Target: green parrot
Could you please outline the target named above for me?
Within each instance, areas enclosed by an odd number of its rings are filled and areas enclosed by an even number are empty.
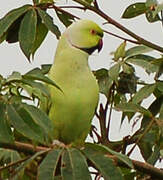
[[[68,27],[59,40],[55,56],[54,62],[48,74],[49,78],[53,80],[61,89],[61,90],[49,85],[50,94],[51,98],[51,105],[49,111],[49,117],[54,124],[54,139],[58,140],[66,144],[76,144],[80,145],[83,144],[90,130],[91,125],[91,121],[93,117],[98,103],[99,95],[99,88],[96,79],[90,69],[88,65],[88,58],[97,48],[99,52],[102,47],[102,43],[103,31],[97,24],[92,21],[88,20],[79,20]]]

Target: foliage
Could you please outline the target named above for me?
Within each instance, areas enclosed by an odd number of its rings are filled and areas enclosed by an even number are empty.
[[[49,92],[45,83],[55,86],[58,90],[63,91],[57,84],[49,79],[46,75],[49,71],[51,65],[43,65],[39,68],[34,69],[23,75],[18,72],[14,72],[7,78],[0,76],[0,179],[20,179],[25,180],[38,178],[39,180],[46,179],[91,179],[91,174],[97,179],[103,178],[107,180],[135,179],[154,178],[163,179],[163,172],[154,167],[155,163],[163,157],[163,81],[161,80],[163,69],[163,59],[162,55],[158,58],[158,54],[163,52],[163,48],[140,37],[121,25],[106,14],[99,8],[97,0],[73,0],[75,5],[69,7],[84,10],[88,9],[100,16],[109,23],[114,25],[135,39],[134,41],[105,31],[106,34],[111,34],[123,40],[113,54],[113,62],[111,68],[107,68],[99,69],[93,72],[98,81],[101,94],[104,94],[107,101],[106,104],[100,104],[99,110],[96,115],[100,125],[100,134],[97,128],[92,126],[90,134],[94,143],[86,143],[83,148],[78,147],[52,146],[52,125],[46,113],[40,107],[40,99],[49,99]],[[33,0],[33,5],[24,5],[9,12],[0,20],[0,43],[6,40],[9,44],[19,42],[20,47],[26,57],[30,62],[31,56],[34,58],[35,53],[45,39],[48,32],[51,31],[59,40],[60,34],[59,26],[48,13],[48,9],[55,9],[55,14],[63,24],[67,27],[75,20],[79,18],[62,7],[58,6],[53,0]],[[109,138],[111,114],[113,110],[121,112],[121,125],[126,117],[129,122],[136,117],[141,124],[140,129],[131,136],[124,137],[123,141],[111,142]],[[133,18],[140,15],[144,15],[149,23],[161,21],[160,13],[163,9],[163,4],[158,4],[156,0],[146,0],[146,2],[139,2],[129,5],[123,13],[122,18]],[[136,66],[141,66],[149,76],[153,73],[153,83],[142,82],[135,71]],[[137,144],[145,162],[143,165],[129,158]],[[152,95],[154,99],[148,103],[148,106],[144,106],[144,101]],[[135,43],[131,48],[127,49],[126,43]],[[157,57],[152,56],[150,52],[154,50],[157,52]],[[132,149],[127,154],[127,148],[133,143]],[[69,0],[66,5],[69,6]],[[50,106],[50,99],[48,103]]]

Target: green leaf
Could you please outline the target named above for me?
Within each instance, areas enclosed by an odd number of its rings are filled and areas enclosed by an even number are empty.
[[[153,51],[153,49],[149,47],[142,45],[138,45],[140,46],[136,46],[131,48],[126,51],[125,58],[128,58],[133,56],[138,55],[149,52]]]
[[[64,13],[66,12],[61,12],[56,10],[56,13],[61,22],[67,27],[72,24],[74,20],[74,16],[73,16],[70,14]]]
[[[13,143],[14,140],[12,132],[10,127],[7,121],[6,112],[6,104],[0,101],[0,142],[11,143]]]
[[[151,104],[148,109],[152,114],[154,116],[155,116],[159,113],[163,100],[163,96],[160,96],[156,98]],[[148,125],[151,120],[151,117],[144,116],[142,120],[141,126],[144,128]]]
[[[159,68],[157,70],[156,73],[156,78],[155,76],[156,79],[160,77],[163,73],[163,58],[157,58],[159,59],[153,59],[155,60],[151,61],[151,64]]]
[[[159,67],[151,62],[155,59],[153,57],[145,55],[136,55],[131,57],[127,59],[126,58],[126,62],[137,65],[145,69],[147,73],[152,73],[157,72]]]
[[[163,81],[159,81],[156,83],[157,85],[158,90],[162,92],[163,94]]]
[[[69,179],[67,180],[71,179],[74,179],[73,168],[73,164],[72,164],[68,150],[69,149],[65,149],[62,156],[61,165],[61,171],[62,177],[64,180]]]
[[[157,145],[152,148],[154,149],[151,155],[147,161],[148,163],[154,166],[158,159],[159,159],[160,155],[160,149]]]
[[[120,45],[116,50],[114,54],[114,61],[118,61],[120,58],[124,58],[125,56],[126,40],[125,42],[124,40],[124,42],[120,44]]]
[[[72,148],[68,149],[68,147],[64,152],[62,159],[61,169],[61,173],[64,180],[68,180],[72,179],[77,180],[75,179],[81,180],[85,179],[86,180],[91,180],[90,174],[88,170],[88,166],[85,158],[79,150]]]
[[[121,64],[122,63],[117,63],[111,67],[108,72],[109,77],[113,80],[116,81],[117,81],[119,75]]]
[[[46,4],[49,3],[54,3],[54,1],[52,0],[40,0],[39,4],[40,3]]]
[[[49,134],[54,132],[52,132],[53,130],[53,126],[52,122],[44,112],[34,106],[25,104],[22,104],[22,106],[31,117],[36,124],[44,130],[44,132],[48,133]],[[52,134],[51,135],[52,137]]]
[[[7,164],[13,162],[15,162],[21,159],[21,157],[17,151],[6,149],[0,148],[0,162],[2,163],[3,161],[3,164]]]
[[[0,163],[1,167],[3,167],[7,165],[9,165],[13,163],[17,163],[18,160],[19,162],[21,158],[18,152],[13,150],[6,149],[0,148]],[[1,169],[1,179],[8,179],[12,176],[11,173],[11,169],[12,167],[12,172],[15,172],[15,170],[18,165],[14,165],[16,166],[9,167],[11,168]],[[17,179],[12,177],[12,180],[18,180],[18,177]],[[21,177],[22,176],[19,176],[19,180]]]
[[[160,19],[159,15],[158,14],[161,10],[162,9],[162,5],[158,5],[158,4],[157,0],[146,0],[146,6],[148,9],[146,12],[146,17],[148,21],[148,22],[152,23],[153,22],[159,21]]]
[[[52,65],[50,64],[44,64],[42,65],[41,66],[41,72],[44,74],[48,74],[48,72],[49,72]]]
[[[39,80],[48,84],[50,84],[54,86],[60,90],[61,90],[59,86],[53,81],[42,73],[42,71],[38,68],[36,68],[32,70],[25,74],[23,77],[26,79]]]
[[[147,161],[151,158],[149,157],[151,157],[155,154],[152,153],[155,151],[152,151],[156,148],[156,144],[158,144],[157,141],[158,143],[159,135],[159,129],[154,126],[151,127],[153,128],[149,130],[143,137],[139,142],[138,144],[142,155],[146,162]],[[155,159],[151,159],[151,164],[152,162]],[[148,123],[152,120],[150,119],[149,119]],[[147,127],[148,126],[144,127],[147,128]],[[139,136],[141,136],[140,134]]]
[[[122,16],[122,18],[132,18],[140,15],[145,13],[148,8],[146,7],[145,3],[135,3],[127,7],[125,11]]]
[[[157,0],[146,0],[145,6],[146,4],[147,7],[151,7],[153,5],[157,5],[158,1],[157,3]]]
[[[121,94],[129,93],[132,94],[136,92],[137,85],[137,81],[138,79],[135,75],[135,73],[128,74],[128,73],[121,72],[119,75],[119,77],[117,87],[117,91]]]
[[[54,178],[58,163],[61,155],[63,151],[63,149],[53,149],[55,150],[51,150],[46,156],[41,163],[38,170],[38,179],[41,180],[53,180]]]
[[[114,105],[121,103],[127,102],[126,96],[124,94],[120,93],[116,93],[114,97]]]
[[[158,121],[160,122],[159,126],[159,130],[160,128],[162,135],[163,133],[163,104],[162,102],[160,110],[159,119]],[[160,147],[162,143],[162,145],[163,147],[163,143],[162,142],[160,145]],[[163,148],[160,148],[162,149],[163,149]],[[162,137],[163,139],[163,136]]]
[[[155,8],[153,13],[155,16],[159,14],[158,13],[162,11],[163,9],[163,3],[159,3],[161,4],[157,4]]]
[[[37,16],[36,12],[34,8],[33,8],[29,10],[25,15],[21,23],[19,33],[19,40],[20,46],[25,55],[28,59],[29,60],[30,60],[30,56],[32,52],[32,49],[34,45],[36,34],[37,17]]]
[[[18,72],[13,71],[11,75],[6,79],[6,82],[17,81],[23,80],[22,79],[22,77],[20,73]]]
[[[12,24],[8,29],[6,33],[6,41],[9,43],[14,43],[18,41],[18,37],[20,25],[23,18],[24,18],[24,14],[22,15],[12,23]]]
[[[137,104],[133,103],[129,102],[131,103],[123,103],[116,105],[115,109],[120,111],[127,112],[136,112],[134,113],[139,112],[142,114],[147,116],[152,117],[152,115],[150,111]]]
[[[161,90],[157,88],[159,87],[156,87],[154,93],[153,91],[153,95],[157,98],[160,98],[158,97],[162,96],[162,88],[161,91],[159,91]],[[158,81],[156,84],[157,86]]]
[[[36,34],[35,40],[32,50],[32,55],[34,59],[34,55],[36,51],[40,46],[44,40],[48,32],[48,29],[47,28],[43,23],[39,22],[37,23]]]
[[[22,81],[23,83],[24,84],[20,84],[20,88],[21,87],[28,92],[31,97],[33,93],[34,96],[36,92],[36,94],[38,93],[40,94],[39,98],[41,98],[43,96],[50,98],[50,93],[46,85],[45,84],[33,81],[30,80],[32,79],[27,80],[29,79],[25,79]]]
[[[121,170],[123,174],[124,179],[127,180],[132,180],[137,176],[137,172],[136,171],[132,171],[128,168],[124,167],[121,167]]]
[[[163,150],[161,148],[160,153],[160,155],[163,159]]]
[[[122,67],[123,71],[119,74],[119,77],[117,87],[117,91],[121,94],[129,93],[132,94],[136,92],[137,84],[138,77],[135,74],[135,70],[133,66],[129,64],[124,62],[122,65]]]
[[[7,114],[10,121],[14,128],[20,133],[24,136],[29,138],[30,139],[37,141],[35,142],[47,143],[48,137],[47,133],[49,133],[50,132],[45,132],[45,128],[42,128],[42,127],[38,125],[38,119],[33,119],[33,116],[36,117],[38,116],[36,114],[34,115],[26,109],[26,105],[25,108],[23,104],[17,104],[9,105],[11,104],[7,105]],[[42,120],[41,117],[43,115],[43,114],[39,109],[40,113],[40,121]],[[42,117],[43,119],[45,116]],[[30,106],[29,104],[28,106]]]
[[[6,39],[7,33],[5,32],[0,38],[0,43],[1,43]]]
[[[123,72],[127,74],[133,74],[135,71],[134,67],[129,64],[125,63],[123,63],[122,68],[123,68]]]
[[[147,18],[148,22],[152,23],[158,21],[160,21],[160,18],[158,14],[155,14],[155,12],[151,10],[147,11],[146,12],[145,16],[146,14],[146,20]]]
[[[110,77],[109,79],[108,70],[103,68],[96,71],[93,71],[94,75],[95,75],[97,80],[98,80],[98,82],[100,93],[105,94],[106,97],[108,97],[108,94],[111,87],[113,83],[113,81]]]
[[[33,100],[34,102],[35,98],[40,100],[42,97],[47,98],[47,96],[43,93],[45,92],[43,92],[39,89],[35,87],[29,86],[36,83],[34,81],[34,83],[27,80],[25,80],[22,82],[27,84],[20,84],[20,87],[23,89],[20,89],[26,91],[26,93],[30,96],[24,96],[28,98],[28,100]],[[31,85],[28,85],[28,81],[30,84]],[[41,86],[41,83],[40,84]],[[38,104],[37,105],[38,107]]]
[[[4,34],[16,19],[18,18],[28,10],[31,6],[32,5],[25,5],[19,8],[14,9],[8,13],[1,19],[0,20],[0,28],[1,26],[0,31],[0,37]]]
[[[14,173],[14,174],[15,175],[11,177],[15,177],[14,176],[20,174],[24,169],[25,167],[29,166],[30,163],[35,159],[37,159],[35,158],[45,153],[47,151],[40,151],[36,153],[25,161],[17,168],[16,169]]]
[[[94,1],[92,0],[83,0],[86,2],[90,4]]]
[[[56,36],[58,40],[61,34],[58,28],[53,22],[53,20],[51,16],[49,16],[49,15],[46,11],[42,10],[39,8],[37,8],[38,13],[42,20],[45,25],[48,29],[49,30],[56,35]]]
[[[163,123],[163,102],[160,109],[160,113],[159,118],[162,122]],[[163,129],[163,124],[162,126]]]
[[[144,99],[151,95],[154,91],[156,87],[156,84],[149,84],[151,85],[146,85],[142,88],[133,96],[132,101],[132,102],[137,104],[138,103],[139,103]]]
[[[86,156],[94,165],[100,172],[104,179],[107,180],[123,180],[122,174],[121,173],[117,167],[115,165],[112,159],[110,159],[108,155],[105,153],[101,152],[97,150],[97,147],[95,147],[92,145],[91,147],[86,145],[84,149],[82,151]]]
[[[112,154],[113,155],[115,155],[119,160],[123,162],[127,165],[129,166],[127,167],[134,168],[132,162],[129,158],[129,157],[125,155],[112,150],[113,149],[108,148],[108,147],[101,144],[97,144],[87,143],[86,146],[88,147],[92,147],[99,146],[101,149],[101,147],[105,150]]]
[[[39,1],[41,0],[33,0],[34,5],[35,4],[39,4]]]

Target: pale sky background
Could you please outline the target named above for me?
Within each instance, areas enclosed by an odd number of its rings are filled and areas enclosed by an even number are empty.
[[[30,63],[28,61],[20,49],[18,43],[14,44],[8,44],[4,41],[0,46],[0,53],[1,61],[0,70],[0,74],[6,76],[10,75],[14,71],[18,71],[23,74],[30,70],[43,64],[53,63],[53,59],[55,50],[56,49],[57,41],[55,37],[52,33],[48,33],[48,35],[43,43],[37,52],[36,51],[34,62]],[[148,40],[161,46],[163,45],[163,29],[160,22],[149,24],[144,16],[144,15],[137,17],[133,19],[121,19],[122,14],[127,6],[138,1],[134,0],[98,0],[100,7],[111,17],[129,29],[133,31],[140,36],[141,36]],[[100,54],[96,53],[93,54],[90,59],[90,65],[92,69],[98,69],[104,67],[108,69],[111,67],[113,61],[111,61],[112,57],[110,54],[110,52],[114,51],[122,41],[122,40],[116,38],[105,34],[104,41],[104,46],[102,51]],[[111,130],[110,135],[112,133],[111,140],[121,140],[124,136],[133,134],[131,125],[127,121],[123,123],[121,130],[119,130],[120,118],[120,113],[114,113],[112,119]],[[80,17],[93,20],[99,24],[102,28],[122,36],[129,37],[111,25],[102,25],[105,21],[91,12],[85,12],[78,10],[70,10]],[[10,10],[32,2],[31,0],[6,0],[1,2],[0,14],[0,18],[2,17]],[[142,158],[136,149],[131,158],[135,159],[142,160]],[[146,74],[142,70],[138,69],[137,73],[141,74],[142,79],[150,80]],[[58,20],[57,20],[53,10],[51,10],[50,13],[54,18],[54,22],[58,23]],[[66,0],[57,0],[57,2],[61,2],[62,5],[66,4]],[[63,32],[65,28],[62,24],[59,29]],[[163,164],[156,165],[159,167],[163,166]],[[139,2],[145,2],[145,0],[139,0]],[[102,95],[102,99],[104,102],[104,98]],[[130,43],[128,47],[132,46]],[[139,127],[137,126],[134,130],[135,130]]]

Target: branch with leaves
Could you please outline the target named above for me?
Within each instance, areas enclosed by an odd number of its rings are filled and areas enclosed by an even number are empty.
[[[29,155],[37,153],[39,153],[39,155],[44,155],[56,150],[61,148],[57,147],[51,147],[51,148],[43,146],[37,146],[25,143],[17,142],[15,141],[13,145],[4,143],[5,144],[1,143],[1,146],[3,146],[3,148],[20,151],[21,152],[23,152]],[[158,169],[151,165],[150,164],[134,160],[132,160],[132,163],[135,169],[139,171],[150,175],[155,178],[162,179],[163,177],[163,171]],[[115,154],[110,150],[110,156],[106,154],[107,158],[109,158],[113,160],[115,164],[122,166],[122,167],[125,166],[127,167],[128,165],[122,161],[121,161],[119,156],[117,155],[119,154]],[[4,167],[0,167],[0,172],[5,169],[11,168],[13,166],[24,163],[29,160],[32,156],[27,156],[26,158],[19,160],[15,162],[11,163]],[[99,146],[99,148],[100,148],[102,149],[103,148]],[[89,144],[86,145],[89,147]],[[80,150],[83,151],[83,150],[84,149]],[[80,151],[79,149],[78,151]],[[86,151],[85,149],[84,151]],[[111,153],[112,152],[112,155]],[[125,162],[125,159],[124,160]],[[131,164],[130,165],[131,167]]]

